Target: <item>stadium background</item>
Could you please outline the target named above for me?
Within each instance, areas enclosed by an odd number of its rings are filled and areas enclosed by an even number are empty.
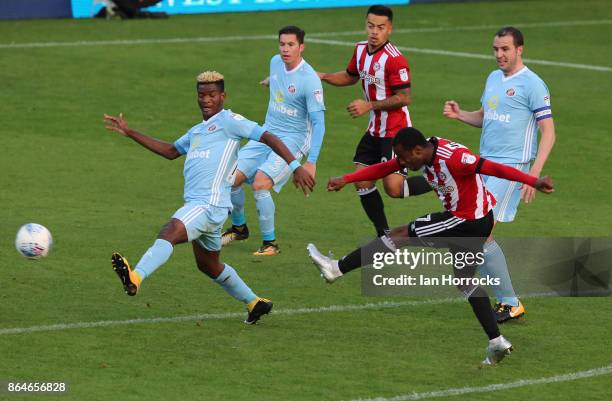
[[[179,246],[169,263],[159,270],[135,299],[124,296],[110,267],[110,252],[120,250],[135,262],[182,200],[182,162],[169,162],[102,128],[102,114],[123,112],[135,129],[172,141],[200,119],[193,88],[194,77],[203,69],[216,69],[227,75],[227,107],[262,122],[268,93],[256,83],[266,75],[269,57],[276,52],[275,30],[293,22],[307,30],[306,59],[320,71],[343,70],[351,54],[351,43],[362,39],[364,8],[182,16],[162,21],[127,21],[61,20],[0,22],[0,137],[2,141],[0,200],[0,380],[67,380],[71,390],[61,400],[151,400],[186,399],[227,400],[336,400],[425,394],[413,399],[435,398],[436,391],[536,379],[536,384],[477,393],[477,400],[609,400],[609,374],[559,382],[547,379],[612,365],[609,342],[611,304],[609,298],[526,298],[527,318],[501,328],[516,347],[516,353],[495,369],[477,369],[486,342],[466,303],[459,300],[428,300],[414,297],[366,298],[361,295],[358,273],[329,287],[318,277],[304,250],[310,240],[340,256],[368,237],[372,231],[352,190],[333,195],[323,191],[327,177],[351,170],[351,154],[367,120],[349,118],[344,107],[360,94],[359,88],[325,88],[327,133],[318,168],[318,188],[308,199],[288,186],[277,199],[278,233],[283,253],[273,259],[254,259],[250,254],[259,243],[258,237],[223,250],[223,255],[257,291],[274,299],[277,311],[256,327],[244,327],[242,307],[196,270],[189,246]],[[412,69],[414,104],[410,109],[416,126],[427,134],[448,136],[477,150],[479,131],[441,117],[442,102],[452,97],[468,109],[477,109],[484,80],[495,64],[489,56],[493,32],[502,25],[516,24],[526,35],[525,58],[552,63],[527,62],[549,85],[558,139],[545,171],[558,185],[555,194],[521,207],[518,220],[495,229],[498,236],[609,236],[612,225],[609,117],[612,63],[609,38],[612,33],[612,13],[606,1],[541,1],[483,2],[396,7],[394,42],[404,50]],[[13,248],[14,234],[21,225],[32,220],[51,228],[56,245],[49,258],[34,263],[21,258]],[[390,221],[397,225],[441,207],[433,195],[409,200],[385,200]],[[255,211],[249,195],[246,212],[255,228]],[[2,392],[0,399],[21,399]],[[455,395],[454,399],[474,399],[468,395]]]

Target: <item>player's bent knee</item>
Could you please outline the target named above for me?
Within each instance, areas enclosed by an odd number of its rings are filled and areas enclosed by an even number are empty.
[[[258,173],[255,178],[254,183],[253,181],[252,187],[254,191],[265,190],[270,190],[273,186],[274,184],[272,180],[266,175],[262,173]]]
[[[237,187],[239,186],[246,181],[246,177],[244,173],[242,171],[238,170],[236,170],[234,181],[232,185],[233,187]]]

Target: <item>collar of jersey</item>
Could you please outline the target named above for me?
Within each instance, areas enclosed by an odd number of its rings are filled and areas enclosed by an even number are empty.
[[[386,45],[390,43],[387,39],[387,41],[377,49],[374,52],[370,53],[367,46],[367,41],[366,44],[366,51],[369,56],[371,56],[375,54],[385,48]]]
[[[302,58],[301,62],[293,69],[288,71],[286,65],[284,65],[284,72],[287,74],[291,74],[297,71],[305,62],[304,58]]]
[[[213,121],[221,114],[226,111],[226,109],[222,109],[222,110],[213,116],[210,119],[206,120],[201,121],[205,124],[207,124]]]
[[[528,70],[527,66],[524,66],[523,68],[515,73],[508,77],[504,76],[502,71],[502,82],[505,82],[522,74]]]

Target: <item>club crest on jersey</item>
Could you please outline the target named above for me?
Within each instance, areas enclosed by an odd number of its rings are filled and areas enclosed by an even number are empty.
[[[447,177],[445,173],[441,172],[440,171],[437,175],[439,180],[444,181],[448,178]]]
[[[464,153],[462,156],[461,161],[462,164],[465,164],[470,165],[475,163],[477,159],[476,156],[468,153]]]
[[[510,97],[514,96],[515,94],[515,90],[513,88],[509,88],[506,92],[506,95]]]
[[[294,84],[290,84],[288,87],[288,92],[292,94],[294,94],[296,92],[296,88]]]
[[[399,74],[400,78],[403,82],[407,82],[409,79],[409,74],[407,69],[405,68],[403,68],[399,70]]]
[[[379,71],[381,67],[381,66],[379,62],[375,62],[373,67],[375,71]]]

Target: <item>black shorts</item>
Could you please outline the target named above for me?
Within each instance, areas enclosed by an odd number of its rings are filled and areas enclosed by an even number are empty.
[[[493,212],[491,211],[486,215],[480,219],[468,220],[456,217],[448,211],[433,213],[420,217],[408,224],[409,236],[413,239],[418,238],[423,245],[434,247],[444,247],[466,249],[481,250],[484,243],[491,233],[494,223]]]
[[[460,265],[455,262],[453,269],[456,278],[473,278],[484,256],[483,247],[493,228],[494,220],[492,211],[482,218],[473,220],[467,220],[455,217],[449,211],[433,213],[418,218],[408,225],[411,244],[437,248],[447,248],[456,257],[463,253],[462,260],[465,262]],[[471,296],[478,286],[474,284],[463,284],[457,286],[467,297]],[[466,259],[468,254],[470,259]]]
[[[353,160],[353,163],[368,166],[390,160],[395,157],[392,146],[393,138],[385,138],[375,137],[366,132],[361,139],[357,146]],[[403,169],[403,170],[397,172],[405,176],[407,176],[407,170]]]

